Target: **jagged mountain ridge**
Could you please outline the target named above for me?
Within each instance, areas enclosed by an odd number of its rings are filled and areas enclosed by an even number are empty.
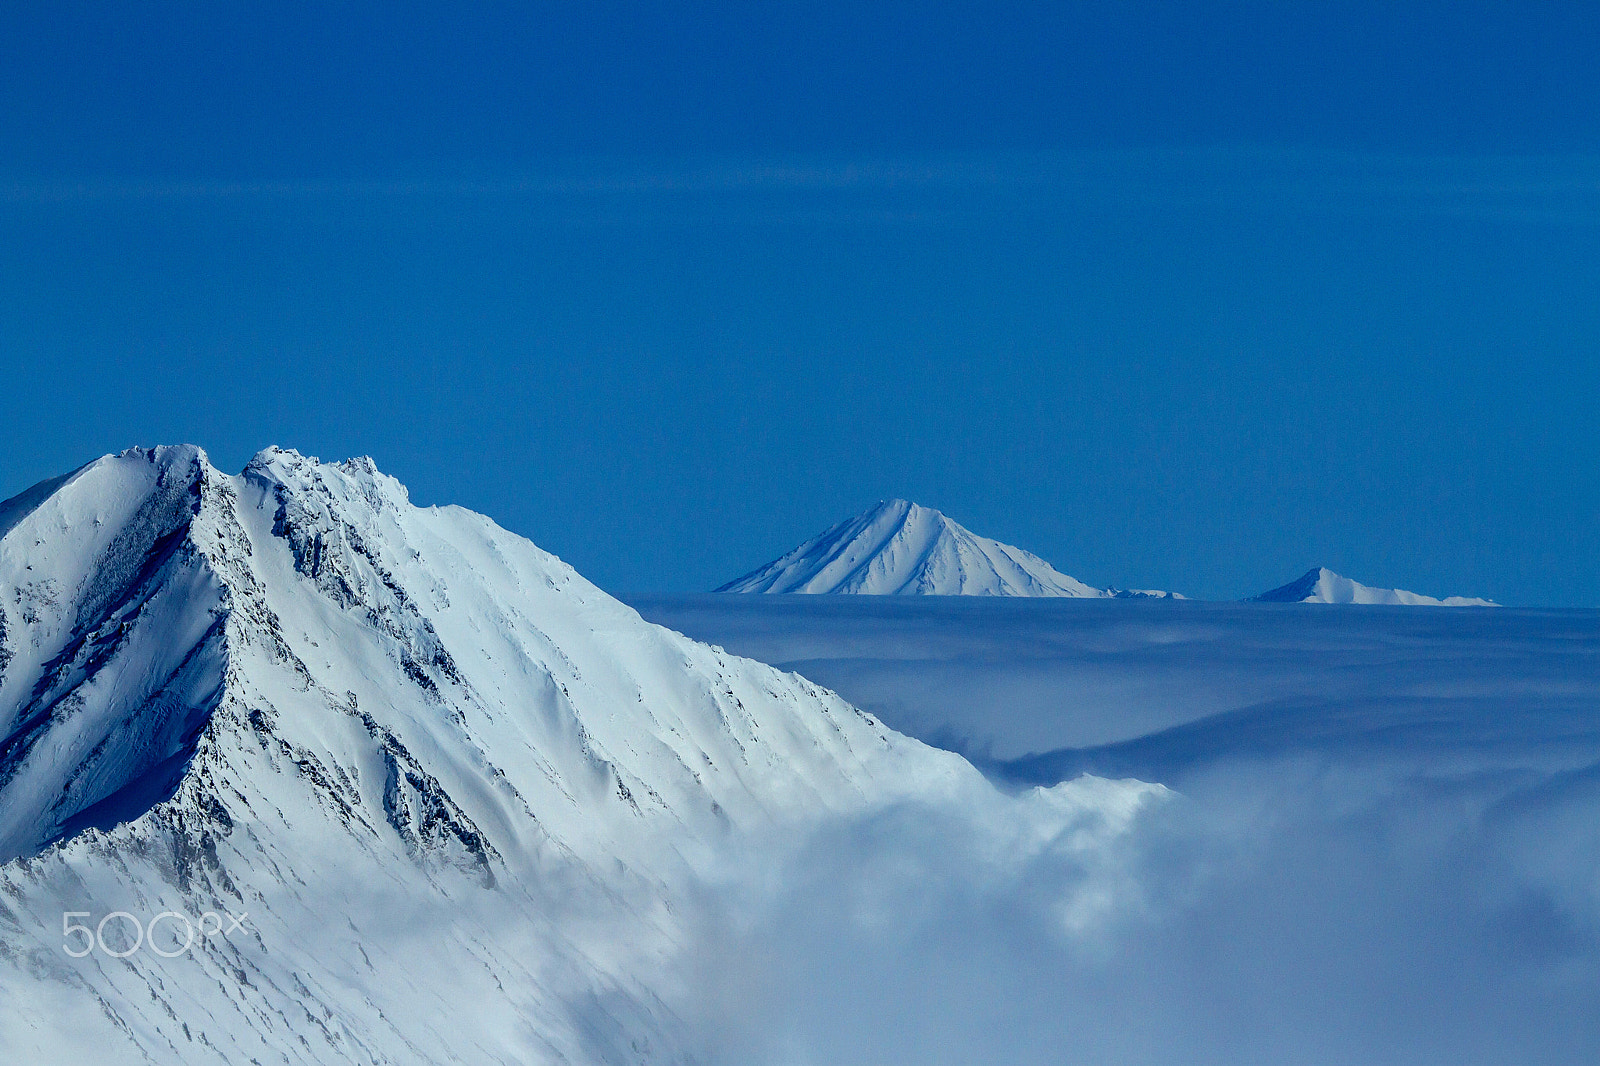
[[[883,501],[859,515],[843,520],[772,562],[715,590],[720,593],[788,593],[883,595],[980,595],[1100,598],[1115,596],[1162,597],[1172,595],[1158,591],[1099,589],[1060,572],[1033,553],[974,534],[939,511],[901,499]]]
[[[1314,567],[1295,581],[1252,597],[1252,601],[1261,602],[1428,606],[1469,606],[1488,607],[1499,605],[1487,599],[1453,596],[1440,599],[1397,589],[1376,588],[1364,585],[1322,567]]]
[[[908,800],[1004,805],[1022,833],[1063,832],[1089,811],[1114,831],[1155,789],[1085,781],[1014,801],[1001,799],[966,762],[902,737],[809,682],[652,626],[536,547],[461,508],[418,508],[366,459],[332,465],[270,448],[234,478],[216,471],[199,449],[180,446],[109,456],[0,506],[0,844],[11,861],[0,867],[0,987],[13,1007],[0,1022],[0,1047],[16,1061],[244,1061],[367,1062],[681,1061],[691,1052],[664,996],[672,957],[683,945],[686,884],[825,818]],[[60,912],[247,910],[250,931],[170,961],[148,953],[72,960],[61,954]]]

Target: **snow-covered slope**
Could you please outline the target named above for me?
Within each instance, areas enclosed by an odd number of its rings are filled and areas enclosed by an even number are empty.
[[[1286,602],[1426,606],[1499,606],[1491,600],[1456,596],[1439,599],[1402,590],[1368,587],[1324,568],[1319,567],[1311,570],[1297,580],[1254,597],[1257,602]]]
[[[654,627],[541,550],[470,511],[412,506],[403,487],[362,458],[334,465],[271,448],[230,478],[187,445],[111,455],[0,506],[0,861],[0,1060],[24,1062],[657,1062],[693,1057],[676,959],[692,947],[695,905],[715,882],[761,878],[771,858],[825,824],[890,807],[929,805],[978,819],[998,855],[1067,849],[1087,867],[1159,788],[1089,779],[1007,798],[959,758],[907,739],[806,680]],[[62,915],[76,913],[102,939],[75,959]],[[205,913],[248,916],[225,934],[204,924]],[[183,920],[202,923],[196,944],[179,951]],[[1085,907],[1110,897],[1106,885],[1085,884]],[[132,921],[153,931],[137,944]]]
[[[716,590],[731,593],[837,593],[871,595],[977,595],[1087,597],[1169,595],[1154,591],[1097,589],[1063,573],[1027,551],[976,535],[936,510],[898,499],[882,502],[863,513],[839,523],[763,567]]]

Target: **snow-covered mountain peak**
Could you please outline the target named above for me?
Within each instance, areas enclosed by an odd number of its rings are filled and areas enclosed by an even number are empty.
[[[1359,583],[1323,567],[1315,567],[1294,581],[1254,597],[1254,601],[1269,602],[1428,606],[1499,606],[1487,599],[1456,596],[1439,599],[1402,590],[1370,587]]]
[[[1113,593],[1093,587],[1060,572],[1032,553],[973,533],[939,511],[902,499],[885,500],[856,516],[839,523],[763,567],[716,590],[722,593],[837,593],[871,595],[970,595],[1104,597]]]
[[[477,1061],[594,1061],[681,1060],[659,997],[693,884],[834,820],[910,802],[977,810],[1028,847],[1088,847],[1125,829],[1128,813],[1162,791],[1140,783],[1071,783],[1014,798],[999,795],[965,760],[905,738],[813,683],[651,625],[541,549],[462,508],[419,508],[367,459],[328,464],[281,448],[263,451],[236,477],[215,470],[198,447],[175,447],[111,455],[0,504],[0,989],[5,1001],[29,1004],[37,981],[55,981],[50,997],[82,997],[83,1040],[101,1062],[146,1057],[191,1061],[462,1061],[459,1014],[470,1003]],[[138,953],[112,967],[62,962],[60,913],[95,905],[104,914],[248,910],[251,933],[178,957]],[[71,1057],[39,1034],[74,1035],[8,1009],[0,1037],[24,1039],[33,1059]],[[941,516],[900,508],[912,529],[934,539],[950,535]]]

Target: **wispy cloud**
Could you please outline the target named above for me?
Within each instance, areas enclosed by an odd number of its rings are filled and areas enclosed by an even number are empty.
[[[0,197],[13,201],[133,200],[148,199],[225,199],[259,197],[317,197],[520,196],[549,194],[694,193],[998,186],[1019,183],[1021,175],[979,160],[801,162],[753,160],[683,161],[647,167],[571,163],[549,172],[499,178],[424,178],[393,180],[225,181],[22,180],[0,181]]]
[[[1089,207],[1104,209],[1207,210],[1433,215],[1517,222],[1600,225],[1600,155],[1524,156],[1435,156],[1237,147],[1228,148],[966,154],[870,159],[692,157],[636,162],[570,160],[518,174],[407,177],[375,180],[178,181],[99,179],[72,180],[0,179],[0,203],[65,204],[93,202],[298,200],[433,201],[511,200],[533,205],[631,204],[645,209],[711,197],[736,211],[742,199],[772,205],[788,197],[807,201],[799,220],[860,212],[864,203],[886,217],[958,217],[965,212],[998,210],[1022,213]]]

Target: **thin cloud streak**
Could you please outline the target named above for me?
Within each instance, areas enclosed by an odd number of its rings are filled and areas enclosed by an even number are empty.
[[[642,166],[577,161],[540,173],[491,178],[428,177],[379,181],[128,181],[108,179],[0,182],[0,201],[13,204],[65,204],[103,201],[374,200],[627,200],[646,210],[684,196],[770,197],[820,195],[826,200],[790,217],[801,222],[811,218],[863,216],[852,196],[915,202],[922,197],[977,196],[976,209],[1028,213],[1076,205],[1171,210],[1226,210],[1453,216],[1498,221],[1591,225],[1600,223],[1600,156],[1492,157],[1386,155],[1258,148],[1024,153],[865,160],[680,159]],[[961,210],[930,210],[878,204],[864,215],[892,221],[960,218]]]

